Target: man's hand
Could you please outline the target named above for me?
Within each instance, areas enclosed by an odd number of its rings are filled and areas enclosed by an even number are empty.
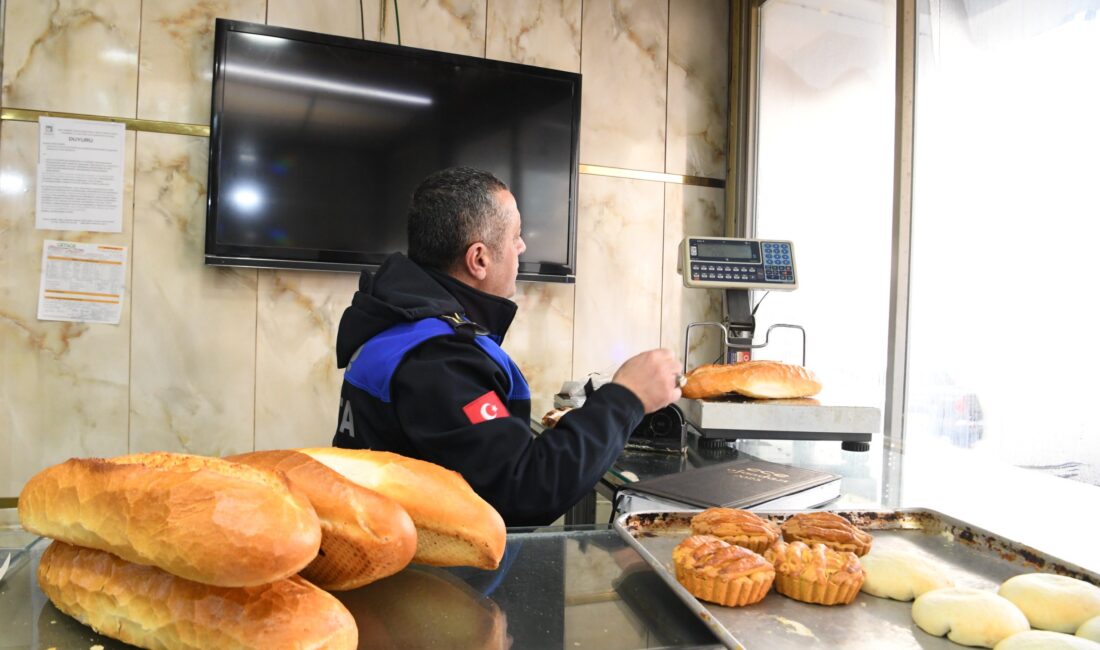
[[[632,391],[643,404],[645,413],[651,413],[660,409],[680,398],[681,392],[678,380],[682,371],[682,366],[673,353],[666,349],[656,349],[641,353],[627,360],[614,375],[612,382],[622,385]]]

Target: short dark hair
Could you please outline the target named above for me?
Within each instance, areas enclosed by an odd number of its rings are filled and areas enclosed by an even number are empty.
[[[495,252],[504,232],[506,222],[495,193],[508,190],[507,185],[489,172],[467,167],[452,167],[435,172],[424,179],[414,192],[409,210],[407,230],[409,258],[420,265],[442,271],[450,271],[459,264],[469,246],[478,241],[484,242]]]

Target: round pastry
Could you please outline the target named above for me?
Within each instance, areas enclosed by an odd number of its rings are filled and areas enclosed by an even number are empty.
[[[747,549],[729,544],[715,537],[706,535],[692,535],[676,546],[672,554],[676,578],[689,592],[700,599],[726,606],[742,606],[758,602],[767,594],[775,578],[775,570],[763,557]]]
[[[873,596],[903,601],[910,601],[931,590],[955,585],[952,580],[945,576],[939,568],[919,555],[895,550],[876,550],[861,558],[866,577],[861,590]]]
[[[1061,633],[1046,631],[1030,630],[1010,636],[995,645],[993,650],[1100,650],[1100,644],[1086,639]]]
[[[996,592],[1011,601],[1026,615],[1033,628],[1073,634],[1085,621],[1100,614],[1100,587],[1073,578],[1053,574],[1031,573],[1016,576],[1005,581]]]
[[[992,648],[1003,639],[1030,629],[1026,616],[1010,601],[992,592],[978,589],[956,587],[933,590],[918,597],[913,603],[911,615],[915,623],[927,633],[936,636],[945,636],[957,644]]]
[[[1076,636],[1100,643],[1100,616],[1096,616],[1083,623],[1076,631]]]
[[[799,541],[788,543],[779,541],[765,552],[765,559],[773,564],[776,574],[776,591],[795,600],[824,605],[848,604],[857,596],[865,577],[858,556],[849,552],[837,552],[820,543],[809,546]]]
[[[780,538],[780,531],[777,525],[760,517],[750,511],[726,508],[710,508],[692,518],[691,525],[693,533],[703,535],[713,535],[728,543],[746,548],[757,553],[762,553]]]
[[[810,545],[819,543],[837,551],[855,553],[858,557],[868,553],[872,544],[871,535],[857,528],[846,519],[832,512],[816,511],[796,514],[783,523],[781,527],[783,537],[787,542],[800,541]]]

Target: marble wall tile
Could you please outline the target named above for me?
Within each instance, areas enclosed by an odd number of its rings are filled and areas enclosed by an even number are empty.
[[[576,314],[573,341],[573,373],[578,380],[593,372],[611,372],[634,354],[657,347],[661,340],[662,235],[664,187],[662,183],[581,174],[580,180],[577,252]]]
[[[159,0],[143,2],[141,14],[141,42],[139,68],[138,118],[199,124],[209,123],[215,21],[216,17],[260,23],[265,21],[266,0]]]
[[[514,62],[580,73],[581,25],[581,0],[537,0],[516,3],[510,0],[490,0],[488,4],[488,23],[486,39],[486,54],[488,58]]]
[[[330,445],[336,426],[343,371],[336,368],[335,340],[340,317],[358,286],[358,273],[271,271],[259,271],[258,294],[256,364],[256,449],[273,449]]]
[[[363,36],[363,26],[362,5],[359,0],[312,0],[306,3],[299,0],[267,0],[267,24],[328,34],[359,38]]]
[[[134,117],[136,108],[139,23],[141,0],[61,0],[53,2],[38,0],[7,0],[4,34],[2,104],[6,107],[116,116]]]
[[[134,224],[131,385],[130,399],[131,427],[130,446],[132,451],[164,450],[219,455],[253,450],[254,429],[257,271],[203,266],[208,142],[205,138],[140,132],[137,137]]]
[[[722,291],[683,287],[683,278],[676,270],[681,240],[688,236],[722,236],[724,229],[724,189],[671,184],[665,185],[665,211],[662,286],[662,321],[661,346],[672,350],[683,361],[686,327],[690,322],[722,321]],[[688,354],[688,368],[713,362],[721,352],[721,333],[717,328],[706,327],[693,329]]]
[[[729,4],[727,0],[679,0],[670,3],[669,28],[668,99],[666,172],[717,178],[725,178],[725,151],[727,142],[729,55]]]
[[[383,31],[383,15],[385,5],[390,4],[393,0],[362,0],[361,5],[363,28],[363,38],[367,40],[376,41],[382,41],[384,36]]]
[[[131,292],[126,292],[120,325],[38,321],[36,316],[43,240],[52,239],[131,246],[135,134],[126,134],[123,233],[107,233],[36,230],[34,213],[39,124],[9,121],[0,124],[0,450],[0,497],[16,496],[27,479],[37,471],[73,456],[112,456],[127,452],[130,316]]]
[[[664,172],[668,27],[668,0],[589,0],[584,3],[581,70],[584,76],[580,144],[580,163],[660,172]]]
[[[575,288],[574,284],[534,282],[518,282],[517,295],[512,299],[519,305],[519,311],[504,341],[503,347],[521,368],[531,388],[532,416],[538,418],[552,407],[553,395],[560,389],[562,382],[572,379],[572,350]]]
[[[397,10],[395,14],[393,0],[388,0],[383,4],[384,17],[383,42],[398,43],[398,18],[400,23],[400,44],[433,50],[481,57],[485,56],[486,12],[486,0],[396,0]]]

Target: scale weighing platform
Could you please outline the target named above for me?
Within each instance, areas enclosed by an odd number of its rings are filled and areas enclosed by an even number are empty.
[[[755,321],[751,290],[790,291],[798,288],[798,277],[792,241],[719,237],[688,237],[681,242],[678,266],[685,287],[724,290],[724,320],[720,322],[696,322],[688,325],[685,335],[684,359],[686,365],[692,329],[699,327],[715,327],[722,331],[721,358],[730,363],[751,360],[751,350],[767,347],[773,329],[786,328],[801,331],[802,355],[801,365],[805,366],[806,334],[801,325],[775,324],[769,326],[763,343],[754,343]],[[880,431],[881,415],[879,408],[828,404],[812,398],[793,400],[758,400],[729,395],[710,399],[681,399],[677,404],[689,430],[700,437],[700,443],[716,446],[729,445],[737,439],[767,439],[821,441],[841,441],[843,450],[867,451],[873,434]]]

